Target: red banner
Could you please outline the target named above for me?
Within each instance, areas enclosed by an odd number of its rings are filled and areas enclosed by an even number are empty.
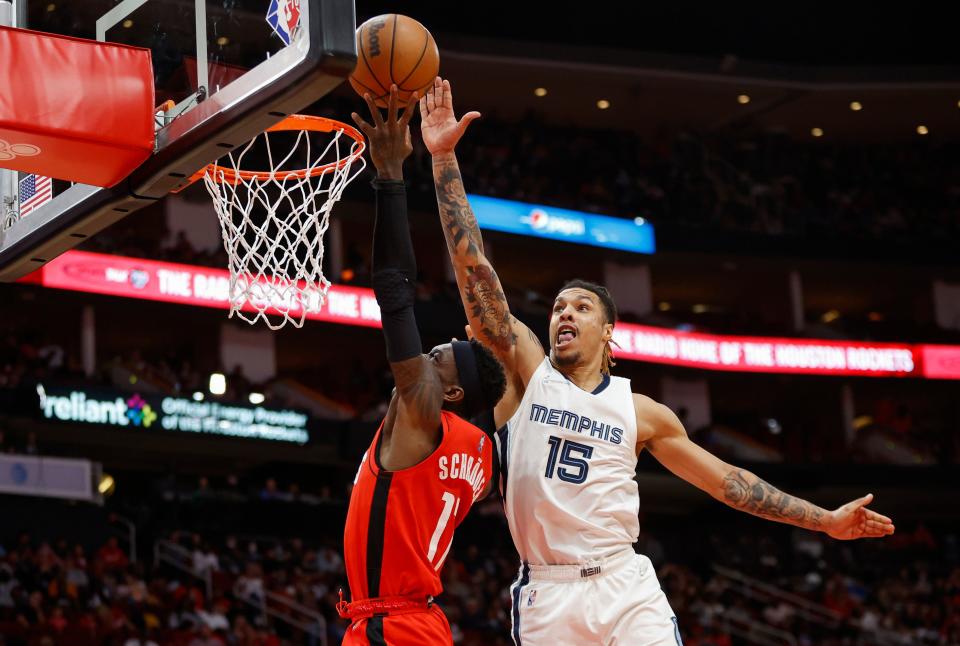
[[[960,379],[960,346],[949,346],[757,337],[724,336],[685,332],[619,322],[613,336],[619,347],[614,351],[618,358],[694,368],[725,371],[890,377],[922,377],[938,379]],[[21,281],[37,283],[46,287],[224,309],[228,309],[229,273],[224,270],[78,251],[68,251]],[[380,311],[371,289],[333,285],[321,310],[307,314],[308,319],[380,328]]]
[[[960,379],[960,347],[954,346],[921,345],[920,349],[924,376],[929,378],[944,379]]]
[[[229,309],[229,272],[225,270],[118,256],[77,251],[66,252],[23,280],[27,282],[37,282],[47,287],[149,300],[225,309]],[[307,313],[307,319],[380,328],[380,310],[371,289],[333,285],[330,289],[326,300],[318,311]],[[244,311],[256,311],[248,305]]]
[[[960,379],[960,347],[886,343],[756,337],[724,336],[676,331],[626,323],[618,323],[613,338],[619,346],[615,351],[615,357],[648,362],[726,371],[890,377],[919,377]]]

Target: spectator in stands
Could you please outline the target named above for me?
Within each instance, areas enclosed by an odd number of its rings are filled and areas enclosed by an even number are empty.
[[[331,487],[325,484],[320,487],[319,493],[318,497],[320,502],[329,502],[333,500],[332,491]]]
[[[67,557],[65,565],[65,576],[66,590],[68,597],[77,598],[85,593],[90,584],[90,580],[87,573],[88,565],[85,555],[84,548],[80,545],[76,545],[70,555]]]
[[[65,352],[62,346],[52,340],[38,349],[37,353],[37,357],[42,363],[46,367],[52,371],[59,371],[65,366]]]
[[[101,570],[106,573],[111,573],[121,571],[127,568],[129,564],[128,556],[119,548],[117,537],[110,537],[106,543],[101,547],[97,554],[97,561]]]
[[[215,572],[220,570],[220,565],[219,558],[208,543],[204,543],[200,544],[200,537],[195,535],[195,549],[193,553],[193,564],[194,572],[201,575],[206,573],[208,570]]]
[[[207,608],[200,609],[197,613],[203,625],[211,631],[229,631],[229,622],[226,616],[226,608],[227,604],[223,600],[219,600],[211,604],[207,604]]]
[[[198,501],[209,500],[214,497],[214,493],[210,487],[208,478],[205,476],[201,476],[197,482],[197,487],[192,496],[193,499]]]
[[[258,602],[264,599],[264,586],[263,571],[261,567],[258,563],[251,562],[246,565],[246,570],[243,575],[237,581],[235,589],[236,593],[242,598],[248,600]]]
[[[224,489],[220,493],[222,499],[229,501],[241,501],[246,499],[246,497],[240,488],[239,479],[236,474],[229,474],[226,479],[226,484]]]
[[[265,501],[278,500],[282,499],[282,492],[279,491],[276,480],[273,478],[267,478],[263,488],[260,493],[260,499]]]
[[[284,500],[288,502],[299,502],[301,498],[301,491],[299,485],[296,483],[292,483],[287,487],[289,488],[284,496]]]
[[[960,555],[956,536],[925,527],[905,528],[900,542],[841,549],[828,544],[798,542],[792,531],[750,536],[733,527],[716,529],[713,541],[693,540],[702,569],[678,563],[676,541],[665,542],[665,563],[658,571],[683,626],[687,646],[731,646],[728,621],[757,622],[788,632],[801,644],[823,646],[890,644],[944,645],[956,643],[960,630]],[[78,545],[61,558],[62,542],[33,544],[30,534],[23,534],[5,557],[0,556],[0,630],[9,640],[38,643],[43,636],[57,643],[122,643],[131,639],[161,643],[227,643],[241,636],[261,645],[268,638],[219,595],[209,600],[199,585],[146,576],[135,565],[115,570],[100,579],[88,568],[86,586],[70,579],[86,560]],[[335,591],[345,580],[337,550],[296,539],[272,541],[264,559],[255,545],[246,553],[235,538],[228,537],[222,549],[214,549],[215,543],[193,533],[177,532],[204,555],[215,555],[227,573],[227,558],[235,559],[241,568],[235,581],[221,584],[220,592],[257,603],[270,590],[327,614],[331,645],[344,628],[334,617]],[[443,603],[455,633],[463,646],[509,644],[508,586],[514,572],[511,555],[469,540],[448,556]],[[762,574],[762,582],[840,608],[851,619],[831,629],[800,619],[783,601],[758,601],[732,594],[729,582],[717,577],[708,564],[722,563],[734,552],[741,556],[739,570],[748,576]],[[808,592],[791,582],[803,579],[810,572],[821,578]],[[489,538],[491,523],[485,519],[479,537]],[[759,563],[768,554],[776,555],[776,566]],[[72,635],[96,635],[84,642]]]
[[[337,574],[343,572],[343,561],[339,550],[326,546],[319,550],[317,554],[316,567],[321,574]]]
[[[0,563],[0,610],[14,607],[14,591],[19,587],[20,583],[15,577],[11,568],[7,563]]]
[[[152,632],[141,639],[140,637],[130,637],[124,644],[124,646],[159,646],[152,633]]]
[[[222,570],[234,575],[238,575],[242,572],[246,562],[245,556],[239,546],[238,540],[235,536],[231,535],[226,538],[225,545],[225,550],[219,556],[219,564]]]
[[[58,575],[61,565],[60,559],[53,550],[48,542],[43,541],[34,555],[34,563],[41,576],[48,580]]]

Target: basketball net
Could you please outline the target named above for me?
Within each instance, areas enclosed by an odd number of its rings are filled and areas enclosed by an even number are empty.
[[[262,319],[271,330],[278,330],[288,323],[300,328],[309,314],[319,312],[325,302],[330,285],[322,270],[324,251],[323,237],[328,227],[331,210],[345,188],[366,166],[362,156],[365,145],[362,135],[350,126],[332,120],[293,115],[201,172],[221,224],[224,246],[228,256],[230,317],[236,316],[252,325]],[[259,154],[265,153],[270,168],[266,171],[242,171],[244,159],[256,145]],[[295,132],[295,141],[288,152],[276,154],[280,145],[270,135],[279,131]],[[305,159],[307,167],[295,170],[290,168],[292,163],[303,163]]]

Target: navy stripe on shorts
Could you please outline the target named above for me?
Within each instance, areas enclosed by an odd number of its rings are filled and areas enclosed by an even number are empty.
[[[520,614],[521,592],[523,587],[529,584],[529,565],[524,561],[522,568],[517,584],[513,591],[513,639],[516,646],[521,646],[520,627]]]

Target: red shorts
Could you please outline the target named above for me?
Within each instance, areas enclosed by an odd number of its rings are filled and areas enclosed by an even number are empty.
[[[348,628],[342,642],[342,646],[429,646],[440,645],[449,646],[453,643],[451,629],[443,612],[435,604],[421,611],[401,614],[355,619]]]

